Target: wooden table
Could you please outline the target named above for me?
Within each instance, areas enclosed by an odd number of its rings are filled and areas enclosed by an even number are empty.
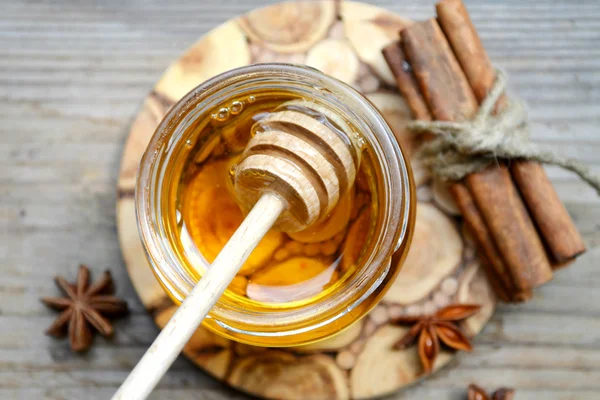
[[[5,0],[0,6],[0,296],[0,399],[108,399],[158,333],[156,328],[139,301],[129,281],[121,257],[115,226],[115,183],[124,140],[139,103],[170,62],[199,37],[219,23],[269,2],[259,0],[158,2],[109,0],[101,2],[56,1],[44,2]],[[600,201],[595,193],[572,175],[555,168],[547,169],[587,242],[590,251],[538,292],[532,301],[520,306],[502,306],[476,342],[473,354],[460,354],[449,366],[421,384],[395,395],[394,399],[461,399],[470,381],[492,389],[505,384],[518,388],[518,399],[597,399],[600,392]],[[596,173],[600,173],[600,2],[592,0],[578,2],[506,0],[466,1],[492,59],[511,74],[511,87],[529,103],[534,139],[546,147],[586,161]],[[96,274],[108,266],[116,278],[119,295],[125,297],[134,311],[130,317],[116,322],[116,335],[112,343],[98,337],[92,350],[84,356],[71,353],[66,341],[57,341],[42,334],[56,316],[37,301],[40,296],[57,294],[50,278],[58,274],[74,278],[79,263],[88,263]],[[179,358],[153,394],[153,399],[242,399],[247,398],[224,387],[185,360]],[[421,1],[378,0],[372,2],[415,20],[433,16],[433,0]]]

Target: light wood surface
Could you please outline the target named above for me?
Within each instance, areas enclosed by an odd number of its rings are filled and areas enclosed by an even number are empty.
[[[334,400],[363,399],[392,393],[423,378],[424,373],[416,347],[392,352],[391,345],[408,329],[391,326],[390,318],[406,314],[430,314],[451,303],[480,303],[483,310],[463,323],[469,337],[479,333],[494,312],[496,300],[478,262],[474,262],[475,252],[459,229],[460,222],[441,206],[442,193],[448,190],[446,185],[438,185],[434,192],[431,182],[423,180],[417,190],[432,192],[431,198],[421,195],[416,208],[416,225],[410,250],[402,269],[379,305],[364,318],[340,334],[311,345],[269,349],[238,344],[215,335],[202,326],[197,329],[183,348],[184,355],[210,374],[238,389],[265,398],[287,400]],[[381,49],[397,39],[398,31],[411,22],[385,9],[363,3],[345,2],[338,7],[328,1],[279,3],[252,11],[244,16],[231,20],[207,33],[171,64],[147,98],[132,125],[122,158],[121,171],[118,182],[117,225],[122,251],[133,286],[163,331],[157,340],[168,337],[172,324],[164,325],[177,310],[159,285],[152,281],[152,274],[142,252],[133,211],[133,179],[141,153],[155,129],[156,123],[179,94],[194,87],[210,72],[232,68],[232,58],[223,56],[215,44],[233,40],[242,55],[245,47],[252,49],[248,62],[288,60],[291,53],[300,63],[306,55],[297,51],[300,43],[307,56],[326,45],[330,59],[322,67],[359,89],[380,109],[399,141],[413,143],[406,150],[409,158],[419,141],[405,128],[409,120],[407,106],[395,87],[386,84]],[[280,127],[305,138],[303,133],[295,131],[299,125],[320,136],[324,147],[337,154],[336,175],[339,187],[336,191],[344,192],[354,179],[360,144],[350,136],[351,147],[342,143],[329,128],[306,117],[310,108],[325,115],[345,132],[352,132],[345,121],[321,106],[295,101],[281,105],[279,111],[259,121],[263,130]],[[330,245],[342,247],[341,270],[345,269],[357,259],[365,243],[370,213],[365,210],[347,216],[351,226],[341,231],[338,242],[318,240],[303,245],[307,231],[289,233],[306,256]],[[289,135],[268,136],[258,128],[246,147],[246,159],[237,166],[235,184],[238,198],[251,199],[256,192],[245,190],[245,186],[262,187],[262,183],[247,182],[242,170],[262,165],[264,154],[254,158],[253,147],[265,139],[289,148]],[[224,134],[196,158],[201,160],[213,152],[219,151],[219,142],[231,146],[241,146],[235,135]],[[370,196],[364,177],[355,184],[356,200]],[[262,252],[261,258],[268,260],[289,248],[278,241],[273,243],[275,252]],[[348,57],[354,59],[359,65],[357,74],[343,74]],[[453,355],[443,351],[434,366],[436,370],[448,364]],[[295,32],[285,43],[277,42],[282,25]],[[373,43],[353,34],[354,29],[364,30],[379,40]],[[276,267],[280,269],[292,270],[300,258],[291,258]],[[257,286],[252,282],[246,286],[246,292],[258,297]],[[271,159],[282,173],[286,164],[279,157]],[[284,176],[289,182],[308,175],[304,173]],[[297,15],[312,15],[326,21],[298,19]],[[255,273],[265,276],[275,271],[266,267]],[[310,188],[312,184],[298,182],[297,186]],[[309,141],[298,147],[318,145]],[[260,27],[259,34],[249,27]],[[332,215],[324,224],[337,219]],[[328,46],[333,41],[343,46]],[[140,377],[147,374],[133,372]],[[318,175],[327,175],[324,169]]]
[[[102,3],[54,2],[39,4],[9,0],[0,4],[0,106],[1,124],[0,273],[0,399],[109,399],[158,332],[129,282],[120,253],[115,224],[115,186],[123,144],[141,101],[168,65],[205,31],[267,2],[243,0],[238,2],[194,1],[168,3],[106,1]],[[531,302],[515,307],[502,306],[476,340],[473,354],[460,354],[447,368],[421,383],[390,398],[460,399],[471,380],[490,388],[506,385],[517,387],[517,399],[595,399],[600,389],[600,276],[597,269],[600,256],[600,204],[594,192],[567,173],[549,167],[549,174],[591,250],[537,293]],[[512,88],[528,101],[533,122],[533,137],[547,147],[584,160],[600,173],[600,75],[599,71],[600,6],[596,1],[564,2],[545,0],[536,2],[480,0],[466,3],[493,61],[510,72]],[[57,274],[74,276],[79,262],[87,262],[96,273],[110,266],[117,283],[117,293],[127,299],[134,314],[116,323],[117,334],[111,343],[97,337],[94,348],[85,356],[71,354],[67,344],[42,335],[55,316],[39,304],[37,297],[56,294],[50,278]],[[176,362],[151,398],[160,399],[243,399],[248,397],[226,388],[182,358]],[[414,20],[433,15],[433,1],[382,1],[373,2]]]

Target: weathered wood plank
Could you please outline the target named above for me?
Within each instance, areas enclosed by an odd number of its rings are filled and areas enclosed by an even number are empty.
[[[591,371],[581,370],[562,370],[538,368],[533,369],[512,367],[508,368],[497,367],[485,369],[478,371],[478,383],[487,387],[499,387],[505,385],[507,381],[512,382],[514,387],[521,388],[536,389],[543,385],[548,389],[567,390],[572,392],[600,390],[600,370]],[[82,369],[70,370],[67,374],[59,370],[29,371],[0,371],[0,388],[16,388],[20,387],[60,389],[73,388],[86,388],[107,387],[116,389],[127,376],[128,370],[94,370]],[[191,389],[198,388],[202,390],[208,386],[206,377],[192,369],[170,369],[158,385],[156,389]],[[472,382],[473,376],[472,370],[461,368],[459,362],[451,362],[449,366],[434,374],[427,382],[427,386],[436,388],[461,387],[465,388]],[[217,382],[210,384],[213,388],[220,388]]]
[[[417,386],[389,397],[389,400],[407,400],[411,399],[430,400],[438,400],[442,399],[453,400],[465,400],[465,390],[459,386],[459,382],[450,388],[444,388],[432,387],[433,385],[425,382],[422,386]],[[596,400],[598,395],[594,390],[585,390],[571,389],[562,391],[558,390],[537,390],[534,388],[525,388],[517,387],[517,394],[516,399],[521,400],[571,400],[575,399],[580,400]],[[494,381],[486,385],[489,390],[508,385],[504,383],[497,385]],[[474,376],[473,380],[479,377]]]
[[[525,344],[533,346],[542,344],[551,345],[588,346],[596,346],[600,340],[600,333],[595,333],[600,327],[600,319],[596,316],[579,316],[568,313],[535,313],[522,310],[512,306],[501,306],[499,311],[478,337],[479,341],[490,344],[501,344],[505,343],[518,344]]]
[[[41,400],[56,400],[75,399],[98,400],[105,400],[111,398],[117,390],[117,386],[106,388],[101,387],[87,388],[38,388],[6,389],[0,388],[0,397],[4,400],[28,400],[32,399]],[[150,400],[163,400],[167,399],[180,400],[196,400],[200,398],[204,400],[235,400],[248,399],[248,397],[240,393],[227,388],[223,385],[204,388],[182,389],[181,388],[157,389],[147,398]]]
[[[544,345],[531,346],[519,345],[494,345],[483,343],[476,339],[476,346],[472,353],[465,353],[458,355],[456,364],[464,369],[508,368],[512,367],[521,368],[573,369],[594,370],[600,369],[600,348],[580,348],[560,347]],[[144,347],[93,347],[88,353],[81,355],[71,352],[66,342],[58,342],[45,349],[0,349],[0,368],[9,369],[15,371],[55,369],[65,372],[78,369],[103,370],[129,370],[145,351]],[[190,366],[190,362],[180,356],[172,366],[174,370],[184,369]]]
[[[56,316],[48,311],[47,315],[41,316],[29,316],[25,318],[17,316],[9,316],[5,315],[0,317],[0,348],[15,349],[25,349],[34,346],[41,349],[48,348],[56,344],[54,339],[43,334],[44,330],[52,323]],[[134,314],[118,320],[114,323],[115,335],[111,340],[96,336],[94,347],[100,348],[109,346],[126,347],[138,347],[147,348],[158,333],[156,326],[147,314]]]
[[[575,395],[579,390],[588,391],[600,391],[600,370],[589,371],[585,370],[578,370],[534,368],[533,369],[512,367],[508,368],[488,368],[477,372],[477,381],[481,386],[494,388],[504,386],[509,381],[513,387],[521,388],[536,389],[542,386],[547,389],[553,389],[565,391]],[[430,379],[429,385],[434,387],[438,385],[448,386],[449,384],[467,386],[473,381],[473,372],[469,369],[464,369],[457,365],[442,370]]]
[[[65,371],[80,369],[101,370],[113,369],[122,370],[130,370],[144,353],[145,349],[141,346],[133,347],[94,346],[86,354],[78,354],[71,351],[67,341],[56,341],[44,349],[33,349],[29,348],[19,349],[0,349],[0,369],[21,370],[40,370],[51,369]],[[178,357],[173,366],[173,370],[184,369],[190,367],[190,362],[182,357]]]
[[[219,23],[269,2],[265,0],[152,2],[107,0],[101,3],[79,2],[38,2],[3,0],[0,13],[0,248],[0,399],[108,399],[158,331],[141,306],[124,270],[115,229],[115,183],[122,146],[132,118],[146,93],[170,62],[201,35]],[[572,266],[556,274],[554,281],[537,291],[533,301],[514,307],[503,307],[478,339],[473,354],[461,354],[452,365],[419,385],[390,397],[394,399],[464,399],[466,384],[475,381],[491,389],[503,385],[517,386],[519,399],[597,399],[600,388],[600,297],[600,202],[593,192],[568,173],[552,167],[547,170],[591,249]],[[576,1],[467,0],[468,7],[494,62],[509,72],[511,88],[529,103],[533,139],[566,155],[581,157],[600,173],[600,47],[600,3],[595,0]],[[98,338],[90,353],[81,356],[70,353],[66,342],[56,341],[41,334],[56,315],[38,303],[38,296],[57,294],[49,279],[57,273],[72,278],[79,262],[88,262],[96,273],[109,266],[118,284],[118,293],[129,301],[133,315],[116,323],[117,333],[113,342]],[[230,391],[180,358],[151,399],[241,399],[247,396]],[[376,0],[371,2],[416,19],[431,17],[434,0],[423,2]]]
[[[69,388],[86,388],[107,387],[117,389],[127,376],[130,371],[125,369],[119,370],[110,369],[104,370],[80,369],[69,370],[67,374],[59,369],[49,370],[12,371],[8,370],[0,371],[0,387],[5,388],[19,388],[17,387],[62,389]],[[206,379],[205,375],[192,368],[170,369],[164,376],[156,388],[203,388],[210,385],[214,388],[221,387],[218,382]]]
[[[57,46],[62,46],[66,44],[85,47],[91,42],[100,40],[101,47],[108,46],[123,45],[127,43],[145,41],[163,45],[176,35],[194,37],[196,32],[191,28],[184,31],[180,30],[176,32],[170,31],[153,31],[129,30],[97,32],[87,30],[78,36],[72,35],[70,31],[53,30],[48,32],[22,31],[1,31],[0,45],[17,39],[21,44],[31,46],[40,44],[46,39],[58,39],[51,43],[52,47]],[[490,41],[515,41],[519,43],[526,44],[528,40],[539,40],[543,42],[548,42],[553,39],[559,40],[556,45],[560,46],[570,40],[594,41],[600,38],[600,34],[594,28],[574,29],[558,29],[532,29],[524,30],[496,29],[480,30],[481,40]],[[211,21],[199,21],[198,27],[207,29],[221,22],[225,22],[227,18],[220,18],[216,17]],[[600,10],[587,17],[600,17]],[[108,39],[116,39],[126,42],[117,44]],[[203,24],[210,24],[210,26],[203,26]]]
[[[594,370],[600,369],[600,349],[565,347],[560,347],[545,345],[528,346],[524,345],[501,345],[480,343],[476,340],[477,344],[472,353],[462,353],[457,359],[457,363],[463,368],[515,367],[520,368],[554,368]]]
[[[104,400],[110,398],[117,388],[97,388],[91,390],[85,388],[27,389],[0,389],[0,398],[7,400],[27,400],[31,399],[44,400],[84,399],[89,400]],[[192,389],[157,389],[150,395],[149,400],[196,400],[200,398],[204,400],[233,400],[250,399],[246,396],[223,387],[224,388]],[[409,388],[405,391],[386,397],[387,400],[409,400],[413,399],[426,400],[465,400],[466,390],[457,386],[445,388],[432,387],[426,381],[416,386]],[[526,389],[519,389],[517,400],[537,400],[541,399],[548,400],[597,400],[597,393],[589,390],[565,391],[557,391]]]

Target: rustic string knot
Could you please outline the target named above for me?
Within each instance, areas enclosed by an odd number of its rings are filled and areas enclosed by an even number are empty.
[[[409,129],[417,133],[429,132],[435,134],[436,138],[422,146],[418,155],[426,166],[432,169],[434,174],[444,180],[459,180],[470,174],[481,170],[499,159],[522,159],[531,160],[546,164],[556,165],[576,173],[600,194],[600,178],[592,174],[588,168],[577,160],[565,158],[551,152],[543,151],[528,138],[530,132],[527,113],[523,103],[513,99],[508,101],[502,112],[494,114],[495,104],[505,90],[507,79],[504,73],[497,70],[496,82],[472,120],[460,122],[434,121],[413,121],[408,124]]]

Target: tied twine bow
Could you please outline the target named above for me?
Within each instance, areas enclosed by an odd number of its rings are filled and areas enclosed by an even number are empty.
[[[558,166],[576,173],[600,194],[600,178],[596,176],[583,164],[577,160],[562,157],[554,153],[543,151],[529,140],[529,128],[527,114],[524,106],[521,102],[509,100],[505,109],[496,115],[492,114],[497,101],[505,90],[507,79],[503,72],[498,71],[494,86],[480,106],[473,120],[461,122],[431,121],[411,121],[407,127],[412,131],[418,133],[432,132],[437,137],[422,146],[418,154],[424,165],[432,169],[433,173],[444,180],[459,180],[472,173],[482,170],[499,158],[508,159],[525,159]]]

